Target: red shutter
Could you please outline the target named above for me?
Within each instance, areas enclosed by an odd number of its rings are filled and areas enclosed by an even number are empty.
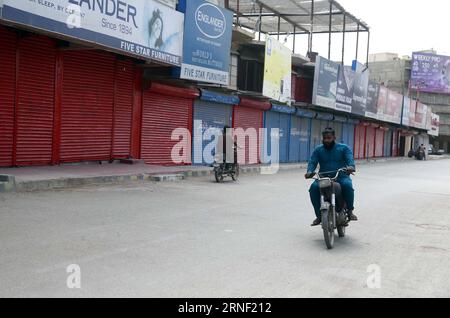
[[[71,162],[95,160],[107,160],[111,159],[112,147],[114,91],[114,79],[115,57],[111,54],[93,51],[65,51],[63,58],[63,77],[61,107],[61,150],[60,154],[61,162]]]
[[[365,129],[367,129],[366,134],[366,144],[367,152],[366,157],[369,158],[373,158],[375,154],[375,128],[371,126],[369,126]]]
[[[384,144],[384,137],[385,131],[381,129],[377,129],[376,131],[375,150],[375,157],[381,157],[383,156]]]
[[[13,166],[13,147],[14,125],[14,107],[15,99],[16,55],[17,36],[14,32],[10,31],[5,28],[0,26],[0,109],[0,166]]]
[[[116,78],[115,86],[114,115],[113,156],[112,157],[116,159],[121,158],[127,158],[131,156],[131,130],[132,116],[133,100],[134,78],[134,66],[132,61],[117,61],[115,78]]]
[[[365,140],[366,128],[364,125],[360,124],[360,125],[355,126],[355,141],[354,145],[355,149],[354,151],[356,160],[357,159],[364,159],[365,157],[365,150],[366,152],[365,145]]]
[[[53,120],[54,111],[56,46],[54,41],[46,37],[33,35],[22,38],[19,42],[18,65],[16,119],[16,165],[51,164],[52,154]]]
[[[250,128],[256,129],[256,136],[250,137],[246,137],[245,152],[245,164],[256,164],[260,162],[260,140],[259,136],[260,130],[263,126],[263,111],[261,110],[245,107],[239,106],[234,107],[234,111],[233,122],[234,120],[233,128],[236,129],[240,128],[245,131]],[[256,145],[258,148],[251,147],[249,145]],[[253,162],[256,158],[257,162]],[[244,145],[240,145],[241,147]]]
[[[172,159],[172,149],[180,141],[171,141],[173,131],[178,128],[183,128],[189,130],[192,134],[192,111],[193,99],[159,94],[147,89],[143,95],[143,110],[142,121],[141,144],[141,158],[150,164],[169,165],[175,165]],[[183,153],[184,164],[191,164],[191,138],[187,138],[185,146],[188,150],[187,153]],[[173,90],[177,88],[170,88]]]

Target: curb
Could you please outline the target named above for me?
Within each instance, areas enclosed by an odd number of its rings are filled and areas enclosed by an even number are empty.
[[[179,182],[190,178],[205,177],[213,175],[212,167],[199,170],[193,170],[176,172],[164,174],[154,174],[142,173],[131,175],[100,176],[96,177],[90,177],[68,178],[43,180],[16,182],[15,177],[6,175],[0,175],[0,193],[17,192],[23,192],[44,191],[74,188],[89,185],[111,184],[125,182],[149,181],[156,182]],[[357,165],[364,165],[376,163],[411,161],[412,158],[382,158],[367,160],[356,160]],[[241,174],[260,174],[264,173],[265,169],[269,169],[270,166],[245,166],[241,168]],[[306,169],[308,165],[305,163],[295,164],[285,164],[279,166],[279,171],[288,171]],[[450,159],[448,156],[437,157],[429,158],[429,160],[439,160]]]

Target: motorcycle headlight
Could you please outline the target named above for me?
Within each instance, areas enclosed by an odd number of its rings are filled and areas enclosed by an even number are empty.
[[[324,189],[329,188],[332,186],[332,182],[331,179],[321,179],[323,180],[319,180],[319,185],[320,189]]]

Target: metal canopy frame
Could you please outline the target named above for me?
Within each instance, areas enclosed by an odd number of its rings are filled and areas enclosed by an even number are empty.
[[[224,0],[225,7],[234,12],[234,24],[238,26],[252,30],[259,33],[259,40],[261,32],[279,38],[283,35],[293,35],[293,51],[295,54],[295,44],[297,35],[308,35],[308,56],[312,51],[314,34],[329,34],[328,57],[331,58],[331,44],[332,34],[342,33],[343,37],[342,52],[342,62],[344,61],[345,53],[345,33],[357,33],[356,56],[357,60],[359,53],[360,33],[367,33],[367,64],[368,62],[370,43],[370,27],[364,22],[345,10],[337,1],[333,0]]]

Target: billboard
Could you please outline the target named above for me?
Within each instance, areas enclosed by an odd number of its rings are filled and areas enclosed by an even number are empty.
[[[183,55],[183,60],[180,77],[186,79],[229,86],[230,55],[232,34],[233,13],[212,3],[202,0],[181,0],[178,7],[180,11],[185,12],[185,25]]]
[[[450,94],[450,57],[425,53],[413,53],[412,61],[411,82],[411,89],[418,90],[424,92],[437,93]]]
[[[265,96],[281,102],[291,102],[291,97],[292,63],[292,52],[280,42],[269,36],[266,39],[264,75],[263,88],[263,94]]]
[[[184,15],[163,4],[154,0],[143,1],[137,0],[61,0],[29,1],[3,0],[2,19],[23,25],[32,27],[86,42],[103,46],[114,50],[123,52],[140,58],[149,59],[172,65],[181,66]]]
[[[312,103],[316,105],[328,108],[335,109],[336,107],[336,99],[337,85],[339,69],[339,64],[336,63],[319,56],[316,61],[315,68],[315,75],[313,89],[313,94]]]
[[[401,124],[405,126],[410,126],[410,114],[411,104],[411,100],[409,97],[405,96],[403,102],[403,111]]]
[[[377,103],[377,119],[382,120],[384,114],[386,109],[389,91],[386,87],[382,86],[380,86],[379,91]]]
[[[380,90],[380,85],[372,81],[369,81],[368,86],[367,92],[366,111],[365,116],[369,118],[377,119],[378,117],[378,102]]]
[[[336,100],[336,109],[342,111],[351,113],[352,111],[353,96],[355,80],[356,78],[356,73],[352,69],[352,68],[348,66],[344,66],[340,65],[339,70],[337,87]]]
[[[398,93],[391,90],[388,90],[386,106],[383,111],[383,113],[379,114],[378,119],[384,121],[392,123],[401,124],[401,117],[403,106],[403,95]]]
[[[352,113],[358,115],[365,116],[366,112],[367,102],[368,96],[369,78],[370,74],[368,70],[361,72],[357,72],[355,77],[353,94],[352,107]]]
[[[436,114],[430,112],[430,114],[429,121],[430,121],[429,125],[430,127],[428,131],[428,134],[432,136],[439,136],[439,130],[440,120],[440,116]]]

